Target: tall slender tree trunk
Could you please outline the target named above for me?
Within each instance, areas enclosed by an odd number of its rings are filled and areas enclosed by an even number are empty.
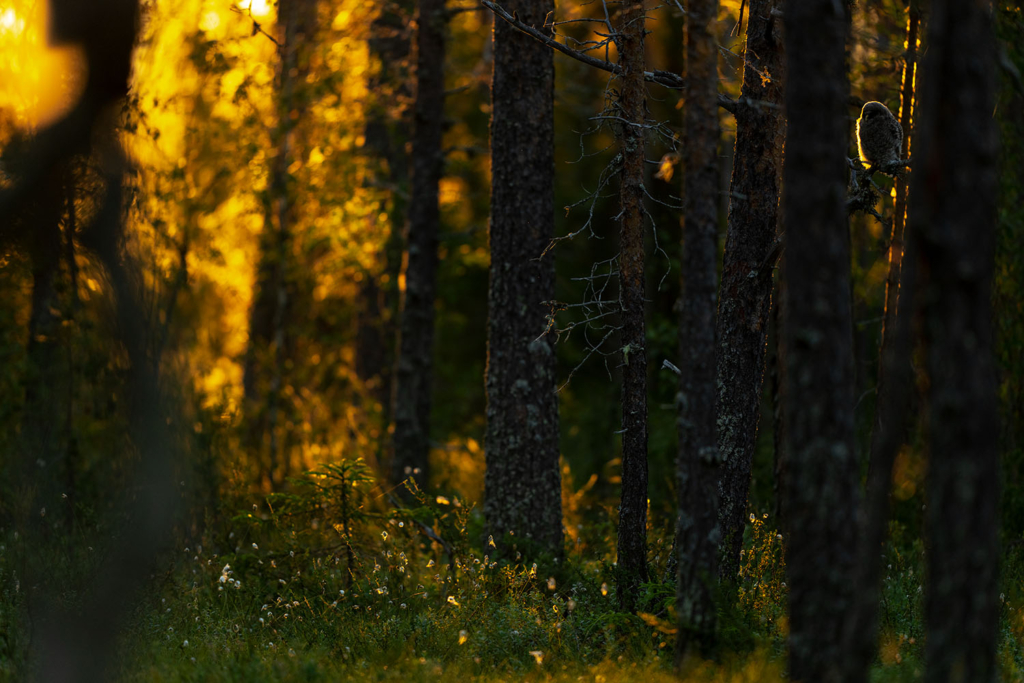
[[[998,613],[998,425],[991,308],[997,189],[997,144],[993,111],[995,100],[996,52],[991,3],[934,0],[929,11],[928,51],[923,68],[916,158],[911,182],[909,226],[921,252],[922,300],[930,388],[928,394],[930,458],[928,467],[926,528],[928,579],[925,604],[927,638],[925,682],[967,681],[985,683],[997,680],[996,653]]]
[[[409,0],[387,2],[370,26],[369,52],[379,63],[379,71],[369,84],[373,99],[369,108],[365,130],[365,149],[375,158],[377,171],[372,178],[377,185],[386,185],[390,191],[388,217],[390,230],[377,270],[365,274],[360,287],[355,354],[355,369],[370,395],[381,407],[383,426],[390,421],[391,372],[394,366],[398,297],[398,278],[401,266],[401,227],[405,220],[405,193],[408,180],[408,156],[405,151],[405,111],[400,102],[411,90],[405,65],[411,51],[410,31],[413,3]]]
[[[680,332],[680,381],[677,399],[679,444],[677,467],[679,502],[677,541],[678,563],[677,611],[680,623],[677,651],[678,664],[690,656],[694,644],[707,651],[714,638],[715,620],[714,589],[717,582],[717,564],[720,529],[718,523],[718,478],[720,465],[715,418],[715,330],[717,277],[718,143],[718,38],[714,30],[717,24],[718,0],[688,0],[685,37],[686,77],[684,128],[685,169]]]
[[[785,126],[783,108],[785,67],[781,20],[772,13],[783,8],[783,0],[750,0],[741,101],[758,104],[736,106],[736,138],[728,225],[718,314],[717,405],[718,443],[723,463],[720,479],[721,578],[732,579],[737,574],[746,514],[752,462],[756,443],[771,309]]]
[[[446,18],[444,0],[419,0],[417,20],[417,83],[412,148],[413,161],[405,256],[403,262],[404,289],[401,298],[393,406],[394,431],[393,436],[392,480],[397,483],[411,477],[422,487],[429,479],[428,464],[433,362],[434,319],[439,221],[438,187],[443,168],[442,138],[444,101],[444,65]]]
[[[847,628],[848,661],[845,667],[847,682],[852,683],[867,681],[869,667],[875,656],[878,625],[878,609],[882,562],[881,551],[885,538],[889,514],[892,470],[898,450],[904,441],[912,383],[911,360],[913,305],[916,270],[915,258],[907,258],[907,268],[902,269],[907,198],[907,181],[904,175],[896,179],[896,192],[891,239],[878,381],[875,422],[872,437],[864,506],[862,511],[860,549],[857,559],[856,600]],[[901,154],[904,159],[909,156],[919,27],[921,14],[917,1],[911,3],[908,14],[907,45],[901,95],[900,122],[904,132]]]
[[[295,192],[288,168],[302,154],[295,151],[297,132],[303,110],[299,90],[308,72],[309,60],[299,57],[307,39],[311,39],[315,28],[316,4],[313,0],[281,0],[278,6],[279,59],[276,84],[278,120],[273,136],[275,148],[267,200],[264,208],[266,221],[261,243],[261,253],[250,320],[249,345],[245,360],[243,382],[246,407],[246,445],[255,452],[262,465],[264,478],[272,489],[279,484],[288,468],[288,455],[281,446],[282,393],[286,380],[285,371],[294,273],[293,247],[295,214]]]
[[[622,356],[622,458],[621,497],[617,548],[619,577],[617,588],[620,604],[624,610],[635,611],[641,583],[648,580],[646,552],[646,528],[648,477],[644,273],[644,215],[643,202],[646,96],[644,80],[645,53],[644,46],[645,9],[643,0],[624,0],[616,30],[620,65],[622,69],[618,114],[623,119],[620,129],[619,152],[622,158],[620,181],[620,241],[619,268]]]
[[[547,319],[542,302],[553,299],[555,280],[553,254],[542,256],[554,233],[554,67],[551,49],[494,17],[494,66],[492,83],[491,162],[492,168],[491,213],[489,240],[491,254],[488,325],[487,402],[485,513],[489,530],[496,539],[502,539],[509,530],[530,539],[543,549],[560,556],[562,550],[562,517],[559,460],[558,400],[555,391],[555,357],[550,336],[543,336]],[[541,29],[554,7],[553,0],[514,0],[505,6],[525,22]]]
[[[786,546],[790,621],[790,679],[806,683],[830,683],[841,679],[841,639],[851,602],[857,498],[857,465],[854,447],[852,340],[848,222],[845,208],[848,86],[844,53],[849,20],[845,5],[831,0],[804,0],[787,4],[784,20],[788,63],[786,93],[788,118],[783,201],[786,228],[785,293],[784,329],[787,375],[784,418],[789,439],[787,492],[789,534]]]

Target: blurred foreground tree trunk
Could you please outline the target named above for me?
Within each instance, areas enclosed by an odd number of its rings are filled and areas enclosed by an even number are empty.
[[[714,639],[716,609],[713,598],[718,577],[717,566],[720,529],[718,523],[718,479],[720,462],[716,434],[715,397],[715,324],[718,281],[717,267],[718,149],[719,138],[718,105],[718,38],[716,31],[719,0],[688,0],[685,33],[686,74],[684,129],[685,168],[682,261],[682,287],[680,303],[680,379],[677,399],[679,444],[677,471],[679,491],[676,549],[679,555],[677,609],[679,625],[677,664],[689,659],[695,644],[706,653]]]
[[[360,285],[356,326],[355,369],[369,396],[380,406],[382,427],[390,422],[391,373],[394,365],[398,307],[398,279],[401,267],[402,239],[400,226],[404,225],[408,176],[408,157],[404,147],[408,138],[405,102],[410,94],[409,80],[410,71],[412,0],[393,0],[386,3],[370,27],[369,50],[379,69],[368,85],[371,96],[365,130],[365,150],[375,159],[372,184],[387,187],[389,199],[387,210],[390,232],[375,271],[365,273]]]
[[[1018,538],[1024,533],[1024,354],[1019,352],[1024,345],[1024,307],[1020,306],[1020,294],[1024,289],[1024,118],[1018,114],[1024,110],[1024,85],[1011,69],[1002,68],[996,115],[999,123],[1000,157],[999,181],[1000,189],[993,300],[994,319],[1001,414],[1001,503],[1003,532]],[[1024,69],[1024,42],[1018,39],[1024,35],[1024,12],[998,11],[996,17],[997,36],[1006,51],[1007,63],[1015,66],[1018,74]]]
[[[61,576],[60,584],[84,588],[76,595],[53,595],[49,604],[32,604],[30,646],[32,650],[25,677],[49,683],[108,681],[114,672],[108,671],[123,618],[133,604],[142,581],[151,575],[153,562],[168,537],[178,498],[175,491],[170,419],[161,398],[159,378],[147,356],[140,278],[130,251],[124,249],[123,218],[126,202],[121,179],[126,165],[114,124],[128,90],[139,11],[138,0],[96,0],[90,3],[51,0],[49,41],[80,46],[87,77],[79,98],[68,112],[39,132],[26,155],[29,168],[0,191],[0,249],[6,249],[18,235],[18,217],[30,208],[33,196],[79,153],[87,155],[96,147],[104,182],[101,201],[80,234],[80,244],[92,253],[110,289],[117,330],[127,364],[124,373],[132,439],[138,455],[122,510],[111,517],[126,522],[89,565],[86,575]],[[29,560],[52,574],[68,571],[60,562],[56,567],[46,547],[28,546]],[[61,192],[53,198],[57,208],[65,204]],[[34,577],[25,579],[28,586],[39,585]],[[59,235],[52,252],[60,253]]]
[[[60,495],[67,480],[67,448],[64,431],[67,425],[63,419],[69,380],[65,356],[61,348],[63,309],[61,300],[62,222],[65,218],[69,163],[53,170],[36,189],[28,209],[20,218],[28,223],[28,249],[32,266],[32,292],[26,351],[26,373],[23,380],[25,391],[21,426],[24,454],[23,483],[30,487],[22,504],[29,505],[28,517],[41,530],[63,513],[69,502]]]
[[[622,120],[619,127],[619,153],[622,157],[620,176],[620,239],[619,270],[622,358],[622,472],[617,549],[618,577],[617,590],[621,608],[629,612],[636,609],[640,585],[648,580],[646,535],[648,481],[647,448],[647,407],[644,280],[645,276],[643,187],[644,183],[646,92],[644,79],[645,57],[644,41],[645,25],[644,0],[623,0],[616,29],[619,64],[622,70],[617,108]]]
[[[243,382],[246,414],[246,445],[260,463],[261,473],[272,490],[286,477],[288,453],[280,444],[288,441],[282,429],[282,392],[286,379],[290,316],[293,307],[295,259],[293,249],[296,195],[294,182],[288,169],[295,160],[303,158],[301,150],[296,150],[296,130],[304,110],[299,91],[305,82],[310,62],[303,53],[315,30],[316,4],[313,0],[281,0],[278,10],[279,58],[276,81],[278,122],[273,137],[275,148],[268,189],[264,201],[265,225],[260,244],[260,257],[250,318],[249,343],[245,359]]]
[[[417,50],[415,116],[413,127],[411,191],[403,266],[404,286],[401,296],[396,365],[394,373],[393,420],[391,479],[394,484],[411,477],[422,487],[429,479],[428,463],[433,365],[433,352],[438,236],[440,218],[438,188],[443,168],[442,134],[443,130],[445,34],[447,20],[444,0],[419,0],[416,39]]]
[[[66,451],[62,494],[66,529],[73,529],[76,509],[78,501],[81,460],[78,435],[74,425],[78,391],[77,376],[79,369],[75,351],[76,345],[73,339],[69,339],[66,345],[67,361],[66,366],[67,378],[63,387],[66,392],[63,421]],[[81,329],[82,306],[78,288],[79,283],[77,257],[76,232],[78,225],[78,215],[76,204],[79,193],[78,189],[79,175],[73,162],[69,162],[65,189],[65,217],[62,248],[67,275],[68,297],[63,317],[70,330],[76,331]]]
[[[848,92],[845,55],[849,18],[845,4],[829,0],[805,0],[788,4],[784,16],[787,59],[786,106],[788,117],[783,199],[786,233],[784,328],[787,380],[784,416],[789,443],[787,492],[788,535],[786,547],[790,624],[789,649],[790,679],[804,683],[830,683],[841,680],[841,637],[851,604],[857,513],[857,465],[854,447],[852,339],[849,244],[846,193],[848,133]]]
[[[717,437],[723,463],[720,476],[721,578],[732,581],[738,572],[753,457],[756,444],[772,300],[785,127],[783,109],[785,69],[782,20],[772,13],[783,8],[783,0],[752,0],[749,4],[741,101],[735,109],[736,137],[729,215],[717,323],[718,350],[717,363]]]
[[[916,258],[909,249],[904,260],[904,234],[907,200],[907,180],[904,174],[897,177],[889,256],[889,262],[876,397],[876,414],[872,434],[864,505],[862,510],[860,548],[857,558],[857,573],[854,609],[847,625],[847,662],[844,666],[847,682],[864,683],[876,652],[883,547],[888,527],[892,473],[896,456],[905,439],[913,377],[911,365],[912,332],[914,313],[913,298],[916,279]],[[900,123],[904,131],[901,158],[909,157],[917,57],[917,47],[921,14],[918,1],[912,0],[908,11],[907,44],[901,93]]]
[[[510,530],[556,556],[562,555],[562,517],[559,454],[558,400],[555,391],[555,359],[551,335],[545,335],[546,313],[543,302],[555,299],[554,254],[543,255],[554,234],[554,67],[552,50],[495,16],[492,88],[491,156],[490,281],[488,301],[487,423],[486,440],[485,514],[489,531],[499,543]],[[554,7],[554,0],[511,0],[504,8],[541,31]]]
[[[997,679],[996,654],[998,614],[998,426],[991,312],[991,296],[997,196],[997,144],[993,110],[995,101],[996,51],[991,3],[934,0],[929,11],[928,50],[922,72],[918,142],[911,187],[910,229],[921,253],[922,300],[928,372],[929,453],[926,528],[929,577],[925,600],[927,638],[925,680],[931,683],[958,681],[989,683]]]

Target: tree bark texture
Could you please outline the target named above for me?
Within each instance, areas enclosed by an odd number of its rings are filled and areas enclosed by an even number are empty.
[[[718,445],[723,463],[720,476],[721,578],[730,579],[736,577],[745,524],[752,463],[756,444],[771,308],[785,129],[783,110],[785,67],[781,20],[773,16],[773,11],[783,9],[783,0],[750,0],[741,101],[765,104],[736,106],[736,138],[727,234],[717,321],[718,352],[717,365],[717,415]]]
[[[785,284],[784,271],[784,254],[780,257],[779,272],[776,281],[772,316],[775,329],[773,356],[770,361],[772,370],[770,386],[773,423],[773,476],[774,512],[777,527],[784,535],[788,535],[787,510],[788,495],[785,489],[785,484],[788,478],[788,464],[786,458],[786,451],[788,440],[785,430],[784,409],[784,402],[786,382],[785,363],[786,356],[782,326]],[[785,230],[780,224],[780,234]]]
[[[643,200],[646,94],[644,79],[645,52],[644,47],[645,9],[643,0],[624,0],[616,33],[620,64],[622,69],[618,113],[621,118],[619,150],[622,160],[620,176],[620,241],[619,268],[622,356],[622,482],[617,549],[619,578],[617,590],[621,607],[629,612],[635,610],[641,583],[649,579],[646,557],[647,469],[647,425],[645,332]]]
[[[278,121],[274,136],[275,151],[265,208],[266,222],[261,241],[261,253],[250,319],[249,345],[245,361],[243,380],[246,409],[248,447],[256,452],[262,464],[264,478],[272,489],[279,484],[287,468],[287,453],[282,452],[279,424],[281,420],[281,393],[286,379],[284,375],[293,295],[294,262],[292,244],[294,236],[294,182],[287,170],[296,157],[296,132],[304,106],[300,103],[298,90],[308,73],[309,61],[299,53],[315,29],[316,4],[310,0],[283,0],[279,5],[279,61],[276,81]]]
[[[852,339],[849,244],[846,199],[847,103],[849,90],[846,73],[845,48],[849,17],[844,4],[828,0],[805,0],[788,4],[784,18],[787,59],[786,104],[788,119],[783,199],[786,231],[784,344],[787,356],[785,419],[788,438],[788,533],[786,556],[789,591],[791,680],[807,683],[830,683],[841,679],[841,639],[851,603],[853,561],[856,549],[857,463],[854,449]]]
[[[554,67],[551,49],[495,17],[491,136],[492,190],[489,240],[491,253],[488,332],[485,514],[491,535],[500,540],[510,531],[535,542],[540,548],[560,556],[562,549],[562,523],[556,366],[550,335],[542,336],[546,326],[546,312],[542,302],[554,299],[555,273],[552,253],[541,258],[554,233]],[[514,0],[505,7],[539,31],[554,8],[553,0]]]
[[[431,405],[434,323],[439,219],[438,187],[443,167],[442,137],[444,98],[444,65],[446,17],[444,0],[419,0],[416,41],[417,51],[415,116],[413,129],[412,152],[413,161],[406,241],[407,246],[403,264],[404,286],[401,297],[393,407],[394,429],[393,436],[392,481],[397,483],[411,477],[422,487],[428,480],[429,433]]]
[[[706,651],[714,640],[715,618],[714,589],[717,582],[717,565],[720,530],[718,516],[718,477],[720,464],[715,421],[715,323],[718,280],[717,267],[718,156],[719,128],[717,103],[718,89],[718,38],[715,32],[719,0],[688,0],[685,34],[686,76],[684,127],[685,168],[680,333],[680,381],[677,399],[679,446],[677,465],[679,501],[677,540],[678,564],[677,609],[680,624],[676,655],[680,662],[689,656],[695,644]]]
[[[856,600],[847,628],[847,649],[846,680],[850,683],[865,683],[876,652],[882,562],[881,551],[885,540],[889,517],[892,471],[896,456],[905,439],[913,377],[911,364],[914,290],[916,285],[916,262],[909,249],[906,268],[902,269],[907,198],[907,181],[905,176],[897,177],[882,335],[874,428],[872,432],[864,505],[862,510],[860,548],[857,559]],[[901,158],[909,157],[919,28],[921,15],[918,3],[912,1],[908,13],[907,46],[901,93],[900,122],[904,132]]]
[[[990,295],[993,269],[997,184],[997,145],[993,111],[995,99],[996,52],[991,3],[934,0],[929,11],[928,51],[923,69],[916,159],[911,182],[910,229],[920,248],[924,329],[930,385],[928,395],[930,456],[927,479],[926,535],[929,579],[925,599],[927,637],[925,682],[934,683],[957,681],[987,683],[996,680],[998,537],[998,426]]]
[[[410,0],[387,2],[371,25],[368,43],[371,55],[379,64],[379,71],[371,80],[369,90],[374,96],[369,108],[365,130],[365,149],[375,160],[374,183],[390,188],[390,204],[387,211],[391,232],[385,245],[378,271],[366,273],[360,287],[355,354],[355,369],[367,392],[381,407],[383,424],[390,422],[391,373],[394,366],[394,343],[397,337],[398,279],[401,266],[401,228],[405,219],[405,201],[401,199],[408,180],[408,157],[405,151],[405,113],[400,101],[409,94],[407,60],[411,51],[409,33],[413,4]]]

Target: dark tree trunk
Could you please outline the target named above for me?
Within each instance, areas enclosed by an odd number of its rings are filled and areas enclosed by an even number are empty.
[[[394,425],[391,476],[395,484],[411,477],[422,487],[429,479],[428,467],[436,281],[439,220],[438,187],[443,165],[442,138],[444,99],[444,64],[446,17],[444,0],[419,0],[417,23],[417,83],[412,148],[411,198],[408,209],[407,246],[403,267],[405,286],[402,296],[396,360],[393,412]]]
[[[921,253],[922,300],[929,379],[928,405],[930,438],[926,532],[929,578],[925,601],[926,636],[926,682],[966,681],[986,683],[996,680],[998,535],[998,428],[995,373],[992,351],[991,291],[996,215],[996,132],[993,117],[996,65],[996,49],[990,3],[934,0],[929,13],[928,51],[923,70],[917,148],[910,197],[909,227]]]
[[[276,452],[268,446],[267,437],[271,427],[272,404],[276,406],[275,386],[279,387],[281,369],[278,365],[284,350],[274,345],[284,337],[288,299],[288,261],[291,254],[291,235],[289,225],[283,230],[277,226],[272,210],[268,208],[264,232],[260,240],[260,261],[257,272],[249,324],[249,338],[243,370],[243,387],[245,406],[245,443],[260,468],[260,477],[273,488],[279,481]],[[276,422],[276,409],[272,421]]]
[[[32,265],[32,292],[26,353],[25,398],[21,427],[25,450],[25,483],[31,486],[29,518],[42,528],[47,527],[55,515],[60,515],[64,503],[59,495],[65,476],[64,470],[66,451],[63,445],[62,422],[55,418],[61,414],[66,395],[67,376],[60,341],[62,326],[61,304],[59,295],[62,240],[60,225],[66,203],[64,199],[66,173],[59,169],[49,174],[35,192],[28,211],[21,218],[29,223],[29,249]]]
[[[393,344],[396,334],[392,313],[388,308],[387,285],[381,285],[380,275],[389,271],[385,262],[383,272],[369,271],[364,273],[360,284],[357,304],[354,369],[362,384],[366,396],[381,407],[382,419],[381,424],[386,425],[389,419],[390,373],[389,357],[393,359]]]
[[[75,521],[75,506],[77,502],[79,463],[79,456],[77,435],[74,425],[76,390],[76,374],[78,370],[75,357],[75,344],[70,341],[66,344],[67,363],[66,370],[67,374],[64,423],[64,433],[67,440],[64,473],[63,493],[67,496],[64,505],[64,514],[66,527],[71,530]],[[65,191],[65,219],[63,235],[63,254],[67,271],[68,299],[65,318],[70,324],[71,329],[76,329],[81,307],[78,289],[78,269],[75,244],[77,225],[76,197],[77,193],[77,176],[70,162]]]
[[[560,556],[562,551],[562,520],[559,451],[558,403],[555,391],[555,358],[550,335],[544,335],[547,314],[541,302],[553,300],[555,279],[553,254],[539,258],[553,237],[554,129],[554,70],[552,50],[495,17],[491,137],[492,183],[489,243],[491,252],[488,335],[485,512],[489,531],[498,540],[511,531],[536,543],[542,549]],[[553,0],[513,0],[504,6],[528,24],[541,28],[554,8]]]
[[[121,216],[125,205],[119,169],[122,158],[113,126],[94,129],[100,109],[126,96],[139,4],[133,0],[92,1],[84,12],[91,20],[82,21],[81,3],[55,2],[51,5],[52,36],[72,41],[84,36],[83,49],[89,76],[78,103],[71,112],[41,132],[27,154],[35,167],[0,195],[0,239],[4,239],[36,187],[92,141],[105,164],[105,196],[92,221],[82,233],[109,277],[117,313],[116,324],[129,364],[127,391],[131,404],[130,424],[139,458],[137,475],[127,489],[142,493],[131,497],[125,510],[110,517],[127,522],[105,555],[92,564],[99,569],[75,577],[82,589],[66,610],[58,599],[33,616],[25,670],[32,672],[32,680],[52,682],[109,680],[113,672],[106,670],[128,608],[133,604],[142,579],[151,575],[152,565],[169,534],[177,497],[173,482],[170,435],[160,406],[158,382],[145,358],[142,308],[135,285],[141,280],[129,278],[132,256],[122,252]],[[26,565],[40,558],[40,547],[27,544]],[[27,590],[35,592],[35,577],[26,577]],[[59,208],[63,202],[58,194],[54,202]],[[49,572],[62,570],[50,563]]]
[[[783,305],[785,287],[784,276],[784,253],[780,258],[772,315],[773,319],[775,339],[773,350],[772,368],[771,401],[773,421],[773,473],[774,514],[777,527],[783,534],[788,535],[787,494],[784,486],[788,477],[786,454],[788,440],[785,431],[784,410],[786,381],[785,362],[786,357],[782,324],[784,318]],[[780,234],[785,230],[780,224]]]
[[[912,380],[911,357],[913,306],[916,264],[910,257],[900,280],[904,252],[904,232],[907,198],[907,182],[904,175],[896,179],[896,197],[894,209],[878,380],[875,421],[872,437],[864,506],[862,511],[860,549],[857,559],[856,602],[847,627],[848,662],[845,667],[848,683],[866,682],[869,668],[875,656],[878,625],[878,609],[882,561],[881,554],[889,517],[892,469],[898,450],[904,442]],[[912,2],[908,12],[907,49],[901,94],[900,122],[904,132],[901,157],[909,156],[920,14],[918,3]]]
[[[686,78],[684,128],[685,169],[680,332],[680,381],[677,399],[679,446],[677,465],[679,504],[677,539],[678,564],[677,611],[680,622],[677,650],[677,663],[689,657],[695,644],[706,652],[714,639],[715,620],[714,589],[716,584],[719,534],[717,482],[720,464],[715,421],[715,329],[717,278],[718,144],[718,38],[714,30],[717,24],[718,0],[688,0],[686,7]]]
[[[355,369],[370,396],[380,405],[383,426],[390,421],[391,372],[394,366],[394,346],[397,334],[398,280],[401,264],[401,226],[405,219],[405,202],[402,198],[408,179],[408,157],[405,151],[405,112],[398,101],[409,94],[408,70],[403,67],[412,49],[409,38],[413,3],[409,0],[388,3],[371,25],[371,36],[368,42],[371,55],[380,62],[380,70],[372,80],[369,89],[373,93],[365,129],[365,149],[375,160],[374,184],[387,186],[390,191],[390,203],[387,214],[391,229],[377,270],[364,274],[360,289],[355,350]]]
[[[620,190],[620,210],[621,216],[619,266],[622,356],[622,462],[621,495],[617,548],[619,576],[617,590],[621,607],[629,612],[635,610],[641,583],[648,580],[646,553],[647,481],[647,420],[644,276],[644,221],[643,196],[645,143],[643,126],[646,110],[644,31],[644,0],[624,0],[617,29],[618,36],[619,64],[622,68],[618,113],[623,120],[620,127],[619,152],[622,158]]]
[[[785,66],[780,20],[771,14],[782,7],[782,0],[750,0],[741,100],[768,104],[764,106],[739,105],[736,109],[736,138],[728,225],[717,324],[718,347],[717,374],[718,445],[723,463],[720,477],[721,577],[732,580],[737,574],[747,507],[752,462],[756,444],[772,297],[785,126],[782,109]]]
[[[299,56],[315,28],[316,4],[310,0],[283,0],[279,5],[279,60],[276,84],[278,121],[274,134],[275,154],[272,164],[267,203],[264,208],[266,221],[261,241],[261,253],[250,319],[249,345],[245,359],[243,384],[246,407],[246,445],[257,454],[257,460],[262,461],[263,475],[272,489],[278,485],[287,469],[286,454],[281,447],[281,395],[285,380],[285,361],[290,312],[292,307],[294,268],[293,248],[295,211],[293,182],[289,177],[288,168],[296,157],[296,131],[304,108],[297,91],[305,81],[310,61]]]
[[[785,418],[788,440],[788,533],[786,559],[789,588],[791,680],[807,683],[830,683],[841,679],[841,640],[851,601],[857,513],[857,464],[854,446],[852,340],[848,225],[845,205],[848,137],[847,126],[848,83],[846,74],[845,49],[849,18],[844,4],[828,0],[804,0],[786,5],[785,34],[788,68],[785,99],[788,118],[783,201],[786,231],[784,344],[787,356]]]

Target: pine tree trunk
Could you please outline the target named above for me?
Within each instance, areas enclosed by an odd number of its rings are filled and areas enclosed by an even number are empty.
[[[718,0],[688,0],[686,7],[686,78],[684,128],[685,169],[680,334],[680,378],[678,402],[679,451],[677,465],[679,504],[677,539],[678,564],[677,611],[680,622],[676,661],[688,659],[694,644],[706,651],[714,639],[715,611],[713,596],[717,580],[718,540],[718,480],[720,464],[715,422],[716,366],[715,329],[717,286],[717,217],[719,198],[718,142],[718,38],[714,30],[717,24]]]
[[[776,521],[776,527],[788,536],[787,494],[785,488],[785,484],[788,477],[788,464],[786,458],[786,452],[788,441],[785,431],[784,408],[786,389],[785,359],[786,359],[782,322],[784,318],[783,307],[785,286],[784,275],[784,253],[779,260],[779,272],[777,276],[772,317],[774,326],[775,340],[773,349],[772,368],[771,400],[773,421],[773,474],[774,514]],[[780,223],[780,235],[785,230]]]
[[[752,462],[756,443],[771,309],[785,125],[782,108],[785,67],[781,20],[773,16],[773,11],[782,9],[783,0],[752,0],[749,4],[744,74],[741,96],[742,101],[764,103],[768,106],[739,105],[736,109],[736,138],[728,225],[717,324],[718,348],[717,389],[718,443],[723,463],[720,479],[722,547],[721,578],[730,579],[736,577],[746,516]]]
[[[444,100],[444,66],[446,21],[444,0],[419,0],[417,20],[417,85],[412,147],[411,199],[408,209],[407,248],[403,264],[404,288],[401,298],[398,352],[394,380],[392,481],[398,483],[411,476],[422,488],[430,478],[428,468],[436,281],[439,220],[438,187],[443,165],[442,139]]]
[[[278,7],[279,60],[276,84],[278,121],[274,134],[275,154],[272,164],[268,199],[264,208],[266,221],[261,241],[261,253],[250,319],[249,345],[245,358],[243,382],[246,411],[246,443],[261,464],[263,477],[272,490],[280,483],[287,469],[286,454],[281,447],[281,395],[285,382],[285,361],[292,295],[294,220],[294,190],[288,169],[296,157],[296,130],[305,107],[300,104],[297,89],[304,83],[309,61],[299,57],[305,42],[314,33],[316,5],[312,0],[282,0]]]
[[[904,442],[912,383],[911,358],[913,301],[916,273],[914,258],[907,258],[907,268],[901,269],[904,258],[904,233],[907,199],[907,179],[901,175],[897,180],[881,345],[875,421],[872,437],[864,506],[862,511],[860,549],[857,559],[856,604],[848,622],[846,680],[850,683],[865,682],[876,651],[882,558],[881,553],[888,525],[892,470],[898,450]],[[901,94],[900,122],[904,132],[901,153],[902,158],[909,156],[920,14],[918,2],[912,2],[908,11],[907,48]]]
[[[398,279],[401,263],[401,226],[405,219],[405,202],[402,195],[408,180],[408,156],[405,151],[405,113],[398,101],[409,94],[407,69],[403,68],[412,48],[408,24],[411,20],[413,3],[409,0],[388,3],[370,26],[369,51],[381,67],[368,86],[374,100],[370,102],[365,131],[365,148],[378,164],[373,177],[374,184],[387,186],[390,191],[390,204],[387,211],[390,230],[377,270],[365,273],[360,288],[355,351],[355,369],[369,394],[380,406],[383,426],[390,422],[391,372],[393,368],[397,330]]]
[[[998,614],[998,426],[991,309],[997,185],[997,148],[994,118],[996,56],[990,3],[934,0],[929,11],[928,51],[923,68],[916,158],[911,182],[909,227],[921,253],[922,302],[930,388],[928,394],[930,456],[927,479],[926,545],[928,549],[928,584],[924,603],[927,637],[925,682],[966,681],[988,683],[997,680],[996,649]]]
[[[495,17],[492,90],[491,155],[492,181],[489,243],[491,252],[488,334],[485,511],[489,532],[499,541],[511,530],[557,556],[562,554],[562,520],[559,451],[558,401],[555,392],[555,357],[550,336],[544,336],[547,314],[542,302],[553,300],[555,279],[553,254],[539,259],[553,236],[554,130],[554,70],[552,50]],[[513,0],[504,6],[521,20],[540,29],[554,8],[553,0]]]
[[[620,180],[620,243],[619,264],[622,358],[622,458],[621,497],[617,548],[619,577],[617,588],[620,605],[626,612],[635,610],[641,583],[648,580],[646,553],[647,481],[647,427],[645,327],[643,201],[646,95],[644,79],[645,54],[644,45],[644,0],[624,0],[617,29],[618,36],[619,64],[622,68],[618,115],[623,119],[620,129],[619,150],[622,160]]]
[[[803,683],[830,683],[841,679],[840,642],[851,601],[857,513],[857,464],[854,446],[852,340],[848,223],[845,205],[848,137],[847,120],[848,87],[844,48],[850,19],[843,4],[828,0],[804,0],[788,4],[784,15],[787,58],[786,105],[788,116],[783,201],[786,230],[784,343],[786,356],[785,430],[789,439],[787,492],[789,533],[786,543],[790,622],[790,678]]]

